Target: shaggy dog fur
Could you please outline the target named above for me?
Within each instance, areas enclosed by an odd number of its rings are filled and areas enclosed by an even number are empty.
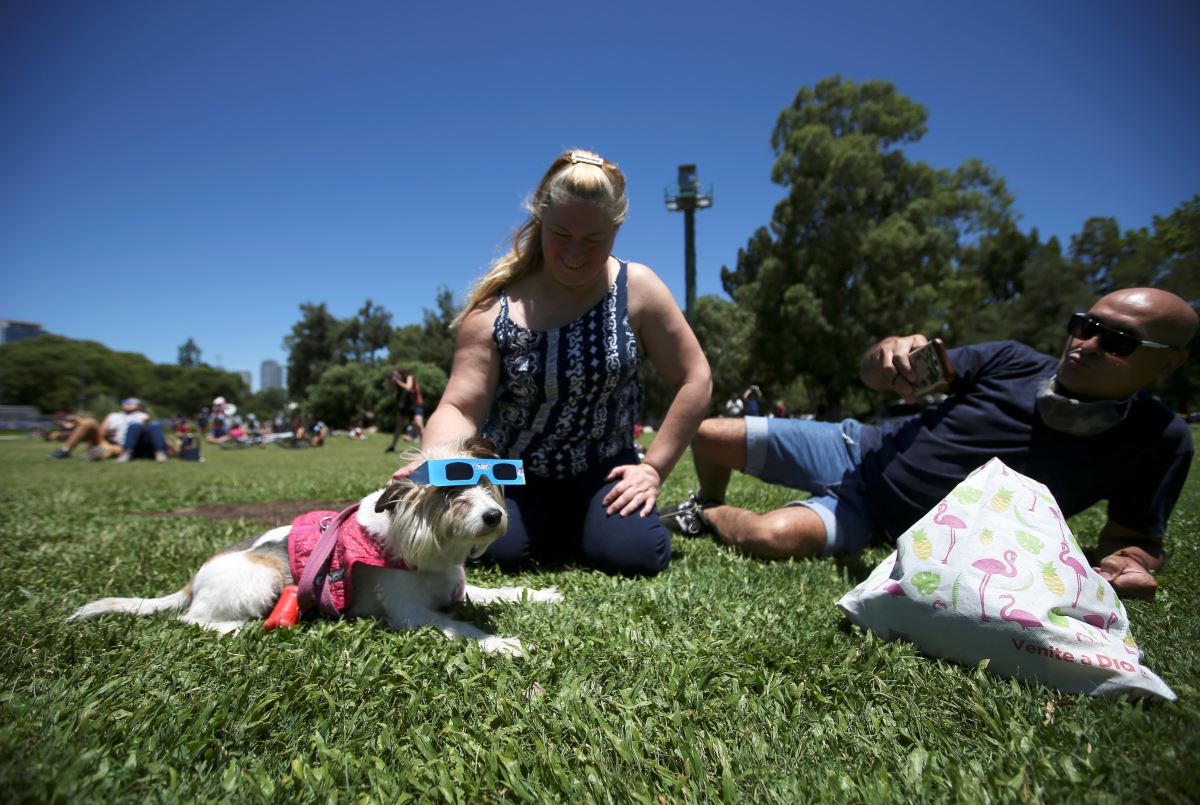
[[[346,615],[380,618],[399,631],[433,625],[451,638],[474,638],[484,650],[513,655],[524,655],[524,648],[518,639],[492,635],[441,611],[462,582],[464,561],[478,556],[507,529],[507,518],[501,489],[484,478],[478,486],[438,487],[401,480],[362,498],[356,517],[363,529],[382,544],[388,556],[405,562],[409,571],[360,565],[354,567],[354,596]],[[114,612],[142,615],[169,610],[185,610],[180,620],[224,633],[235,631],[250,620],[261,619],[271,611],[284,587],[295,583],[288,562],[288,539],[292,526],[283,526],[243,541],[208,559],[180,591],[160,598],[104,598],[80,607],[68,619],[90,618]],[[563,600],[556,589],[532,590],[520,587],[484,588],[466,585],[465,597],[478,604],[528,601],[552,603]],[[425,458],[496,457],[490,442],[472,438],[455,450],[432,453]]]

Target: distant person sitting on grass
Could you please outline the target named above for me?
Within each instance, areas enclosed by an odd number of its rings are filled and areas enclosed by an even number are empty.
[[[319,447],[323,445],[330,432],[328,427],[314,415],[309,415],[304,423],[295,433],[296,438],[308,440],[312,447]]]
[[[212,428],[206,435],[206,441],[212,444],[220,444],[229,441],[233,438],[231,431],[231,427],[227,425],[227,421],[222,418],[212,419]]]
[[[140,417],[130,418],[122,444],[123,450],[117,458],[117,463],[124,463],[136,458],[152,458],[159,463],[167,461],[171,452],[160,424],[150,419],[141,400],[136,398],[128,398],[122,402],[123,411],[128,411],[132,404]]]
[[[67,458],[78,444],[89,445],[86,455],[89,460],[117,459],[122,462],[128,461],[135,457],[152,457],[160,461],[167,460],[169,450],[159,425],[149,422],[149,416],[142,408],[141,399],[131,397],[122,401],[120,411],[110,413],[101,423],[90,417],[75,417],[75,423],[64,446],[51,454],[50,459]]]
[[[751,555],[766,558],[809,557],[857,550],[877,541],[892,542],[948,494],[970,472],[996,455],[1012,468],[1047,485],[1067,518],[1105,499],[1108,503],[1108,521],[1100,532],[1095,561],[1097,571],[1123,595],[1153,597],[1157,584],[1152,574],[1166,562],[1162,545],[1167,521],[1189,471],[1194,450],[1188,426],[1143,388],[1184,365],[1197,325],[1197,314],[1185,300],[1161,289],[1140,288],[1117,291],[1100,299],[1088,313],[1075,313],[1067,323],[1068,339],[1058,360],[1011,341],[962,347],[948,351],[955,374],[947,399],[908,418],[875,427],[850,419],[835,423],[772,418],[709,419],[702,423],[692,446],[699,488],[687,501],[663,512],[664,525],[680,534],[708,534]],[[927,342],[923,335],[885,338],[862,355],[861,379],[870,389],[895,392],[911,404],[915,402],[910,352]],[[734,468],[769,482],[809,491],[814,497],[762,515],[725,504],[725,492]]]

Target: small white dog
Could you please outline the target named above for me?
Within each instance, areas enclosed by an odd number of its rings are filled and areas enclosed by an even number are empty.
[[[485,477],[477,485],[445,487],[401,481],[366,496],[344,524],[323,586],[334,596],[322,600],[321,610],[327,614],[381,618],[397,631],[433,625],[451,638],[475,638],[483,650],[519,656],[526,652],[518,639],[492,635],[473,625],[450,617],[441,609],[464,597],[481,604],[525,601],[556,603],[563,599],[556,589],[533,590],[521,587],[481,588],[465,584],[464,562],[479,555],[508,528],[502,490]],[[270,613],[285,586],[299,582],[300,562],[310,554],[321,522],[328,522],[332,513],[318,512],[243,541],[207,560],[179,592],[158,598],[104,598],[80,607],[68,619],[90,618],[116,612],[143,615],[166,610],[187,610],[179,619],[227,634]],[[456,451],[431,454],[425,458],[496,458],[490,442],[471,438]],[[375,560],[353,553],[365,548],[377,551]],[[351,531],[343,554],[342,537],[347,528]]]

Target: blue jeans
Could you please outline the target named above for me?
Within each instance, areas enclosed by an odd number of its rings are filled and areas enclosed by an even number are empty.
[[[160,425],[156,422],[148,422],[144,424],[136,423],[129,425],[125,439],[124,450],[130,454],[132,458],[154,458],[157,453],[167,451],[166,441]]]
[[[874,532],[867,495],[861,473],[862,456],[859,447],[859,435],[863,426],[858,420],[846,419],[839,423],[748,416],[745,420],[747,445],[747,473],[764,481],[809,492],[814,497],[789,504],[807,506],[822,519],[826,532],[825,555],[856,551],[871,545]]]
[[[547,479],[527,474],[525,486],[504,486],[509,525],[506,534],[490,546],[482,558],[513,570],[536,561],[551,562],[577,561],[606,572],[638,576],[652,576],[665,569],[670,561],[671,535],[661,523],[656,510],[644,517],[636,512],[625,517],[607,514],[601,501],[616,483],[603,480],[614,466],[639,463],[636,454],[629,452],[618,455],[601,465],[571,479]]]

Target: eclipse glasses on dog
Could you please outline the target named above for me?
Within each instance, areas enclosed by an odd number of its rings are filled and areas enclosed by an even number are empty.
[[[496,485],[525,485],[525,480],[523,464],[521,460],[475,458],[471,459],[451,458],[453,459],[430,459],[412,471],[408,477],[414,484],[427,484],[440,487],[449,486],[468,486],[478,484],[482,478],[486,478]]]

